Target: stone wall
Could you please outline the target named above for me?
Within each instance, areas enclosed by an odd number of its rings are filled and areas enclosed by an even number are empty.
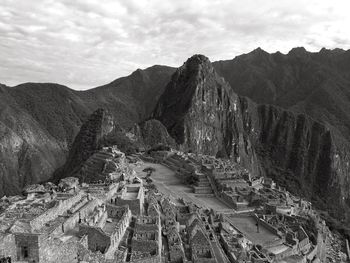
[[[237,209],[237,204],[234,200],[234,197],[232,196],[227,192],[222,192],[221,191],[220,196],[226,204],[228,204],[231,208],[236,209]]]
[[[49,209],[39,216],[31,220],[30,224],[33,229],[38,229],[42,228],[45,224],[46,223],[53,220],[58,217],[58,216],[63,214],[68,210],[75,204],[83,198],[84,193],[82,192],[78,192],[77,194],[65,200],[59,200],[58,202],[53,208]]]
[[[3,234],[5,235],[0,234],[0,258],[3,257],[11,257],[11,259],[13,259],[17,258],[17,253],[16,249],[15,236],[12,234]]]
[[[117,192],[119,187],[119,183],[114,183],[114,184],[110,186],[109,190],[106,194],[104,201],[106,202],[112,198]]]
[[[63,224],[62,228],[64,232],[68,231],[72,229],[81,221],[88,217],[89,214],[94,211],[95,208],[101,204],[101,203],[99,200],[95,199],[90,201],[89,202],[84,204],[85,205],[81,207],[81,209],[70,215],[70,216]]]
[[[15,240],[16,248],[17,260],[20,261],[27,261],[31,262],[34,260],[35,262],[39,262],[39,252],[40,246],[39,235],[35,234],[23,233],[19,233],[21,234],[15,234]]]
[[[127,205],[131,211],[133,215],[141,215],[142,213],[142,208],[141,203],[139,199],[133,200],[126,200],[119,197],[117,197],[114,204],[118,206],[123,206]]]
[[[212,258],[196,258],[198,259],[193,259],[193,263],[217,263],[216,259]]]
[[[318,245],[314,246],[312,250],[308,253],[306,257],[309,262],[311,262],[317,255],[317,246]]]
[[[75,213],[68,218],[62,225],[62,230],[65,232],[70,230],[74,228],[79,222],[80,216],[79,218],[79,213],[77,213],[79,212]]]
[[[145,258],[131,260],[130,262],[135,263],[159,263],[161,262],[161,258],[157,255],[153,256]]]
[[[88,237],[88,248],[93,251],[100,251],[103,253],[108,250],[108,249],[111,244],[111,238],[103,232],[100,228],[82,225],[80,225],[80,229],[79,230],[82,235],[87,235]]]
[[[223,243],[223,249],[226,254],[228,257],[231,263],[232,262],[236,262],[236,256],[232,250],[232,247],[228,244],[226,239],[222,233],[220,233],[220,240],[222,245]]]
[[[276,255],[275,260],[282,260],[284,258],[298,254],[298,251],[296,247],[292,247],[294,248],[289,248],[281,253]],[[267,254],[267,251],[266,252]]]
[[[254,218],[259,221],[259,225],[260,224],[271,231],[272,232],[277,235],[281,238],[283,238],[282,233],[277,229],[270,224],[268,223],[264,220],[260,218],[255,214],[254,213]]]
[[[65,263],[78,263],[78,249],[80,242],[74,239],[63,242],[59,239],[55,238],[51,239],[51,238],[46,240],[42,244],[40,248],[40,262],[47,263],[58,263],[56,262]]]
[[[183,262],[184,259],[185,261],[185,254],[183,249],[181,245],[179,244],[173,244],[169,249],[170,258],[171,262]]]

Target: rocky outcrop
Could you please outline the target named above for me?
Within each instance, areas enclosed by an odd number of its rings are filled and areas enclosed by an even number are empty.
[[[213,155],[227,156],[236,160],[249,169],[255,174],[272,176],[283,186],[294,192],[314,199],[320,207],[325,207],[337,212],[339,216],[343,216],[343,209],[347,207],[346,201],[349,195],[349,186],[347,174],[349,170],[348,159],[346,152],[348,148],[346,141],[340,141],[339,137],[327,126],[315,121],[303,114],[298,114],[270,105],[258,105],[247,98],[237,96],[228,83],[217,74],[207,58],[197,54],[191,58],[181,67],[174,74],[171,81],[167,86],[154,111],[154,117],[161,121],[182,149],[190,151]]]
[[[66,162],[63,167],[62,167],[55,172],[54,176],[55,182],[64,177],[67,177],[74,174],[88,158],[101,148],[101,140],[110,134],[115,128],[113,117],[109,115],[107,111],[102,109],[99,109],[92,113],[89,117],[87,121],[83,123],[79,132],[75,138],[71,148]]]
[[[176,144],[173,138],[169,135],[167,130],[161,122],[157,120],[153,119],[141,123],[138,134],[138,135],[142,140],[144,145],[148,148],[150,148],[154,147],[158,145],[164,145],[174,147],[176,147]]]
[[[239,97],[233,93],[228,83],[216,73],[209,60],[204,56],[200,55],[196,55],[192,57],[181,67],[174,74],[171,81],[167,86],[156,107],[153,116],[164,124],[170,134],[180,146],[184,150],[225,157],[230,157],[235,159],[247,167],[250,167],[253,172],[258,174],[260,169],[255,152],[245,130],[246,129],[240,104]]]
[[[265,175],[272,177],[277,181],[279,185],[283,186],[295,193],[306,197],[319,207],[334,212],[337,217],[344,218],[344,209],[348,209],[349,187],[349,156],[346,152],[350,145],[335,134],[330,128],[325,125],[315,121],[306,115],[293,113],[271,105],[255,105],[244,98],[240,98],[240,102],[243,112],[245,112],[244,121],[251,128],[246,130],[247,136],[249,137],[260,164]]]

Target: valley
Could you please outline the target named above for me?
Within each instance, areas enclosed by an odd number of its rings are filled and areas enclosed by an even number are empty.
[[[14,87],[0,86],[0,160],[1,232],[0,253],[5,261],[9,257],[20,262],[57,262],[59,257],[65,262],[229,262],[344,262],[347,258],[346,241],[349,237],[350,203],[350,171],[349,110],[348,75],[346,69],[349,59],[349,51],[322,50],[314,53],[295,48],[287,54],[269,53],[258,49],[230,60],[213,62],[203,55],[193,55],[178,68],[155,66],[142,70],[137,70],[129,76],[118,79],[106,85],[85,91],[74,91],[58,84],[42,83],[27,83]]]

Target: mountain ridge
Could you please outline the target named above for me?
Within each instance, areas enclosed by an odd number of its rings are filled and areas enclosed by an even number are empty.
[[[255,162],[260,164],[253,168],[257,172],[271,169],[272,176],[276,177],[291,165],[288,158],[295,153],[292,147],[275,151],[271,147],[277,142],[298,142],[294,137],[298,132],[303,139],[298,144],[305,145],[310,144],[312,137],[315,142],[315,151],[325,151],[330,159],[332,167],[337,167],[344,176],[348,171],[347,164],[349,153],[347,132],[349,128],[348,110],[350,106],[348,89],[350,52],[342,50],[322,50],[317,53],[307,52],[307,56],[303,57],[303,50],[295,50],[289,54],[276,53],[270,54],[260,49],[237,57],[232,60],[213,62],[213,68],[218,76],[211,80],[217,85],[216,78],[222,77],[230,86],[225,88],[228,94],[225,104],[231,96],[237,96],[237,108],[241,111],[239,125],[236,129],[236,134],[244,133],[247,137],[235,135],[239,146],[228,146],[232,132],[225,131],[220,143],[224,142],[225,147],[217,148],[216,154],[223,157],[233,150],[233,158],[240,158],[242,162],[250,163]],[[164,66],[155,66],[142,70],[137,70],[128,76],[117,79],[108,84],[85,91],[76,91],[57,84],[44,84],[32,83],[11,87],[0,85],[0,92],[8,94],[0,98],[0,123],[3,127],[0,144],[5,145],[0,152],[1,156],[12,156],[3,159],[0,179],[4,186],[0,191],[0,195],[16,194],[26,184],[49,179],[55,169],[62,166],[75,137],[81,126],[92,112],[99,108],[107,109],[119,125],[127,130],[132,128],[135,123],[141,123],[149,118],[172,77],[176,69]],[[282,177],[302,179],[305,174],[314,178],[315,172],[309,172],[309,159],[317,163],[318,155],[311,155],[306,162],[295,159],[303,172],[296,177],[293,172]],[[34,131],[48,142],[36,146],[22,134]],[[20,151],[13,144],[5,143],[4,135],[15,129],[24,131],[18,134],[14,132],[9,138],[20,138]],[[258,130],[263,128],[268,135],[265,142],[260,142],[261,138],[248,135],[248,127]],[[347,191],[349,185],[345,176],[335,177],[332,171],[330,178],[338,178],[342,184],[341,192]],[[329,136],[325,130],[312,129],[314,121],[322,123],[331,131]],[[17,116],[19,111],[25,117],[16,117],[19,121],[10,121],[5,118],[9,115]],[[286,154],[284,161],[276,164],[273,157]],[[258,144],[263,146],[257,150],[251,151],[252,144]],[[308,157],[311,149],[300,147]],[[298,114],[307,114],[306,121],[301,120]],[[224,116],[227,120],[225,126],[229,127],[230,117]],[[322,83],[322,89],[317,89],[318,83]],[[245,127],[248,122],[255,125]],[[270,151],[264,155],[264,148]],[[335,156],[340,152],[338,162]],[[345,199],[336,202],[349,202]],[[269,119],[273,125],[268,127]],[[5,115],[5,109],[11,113]],[[286,109],[291,113],[282,113]],[[21,175],[28,170],[26,176]],[[313,88],[308,88],[310,82]],[[235,154],[235,147],[239,150]],[[334,65],[336,69],[330,70]],[[154,127],[160,124],[154,123]]]
[[[350,148],[349,143],[338,139],[330,128],[304,114],[298,113],[270,104],[257,104],[248,98],[237,95],[225,80],[218,75],[208,59],[197,55],[188,59],[183,66],[179,68],[166,88],[157,105],[153,116],[162,122],[183,150],[193,152],[232,158],[253,172],[253,176],[265,176],[272,177],[282,186],[293,192],[313,200],[316,205],[332,212],[341,218],[349,216],[350,187],[348,177],[349,171],[349,154],[342,150]]]

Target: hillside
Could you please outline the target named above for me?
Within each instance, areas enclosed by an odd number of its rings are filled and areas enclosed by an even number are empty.
[[[294,48],[287,54],[283,54],[279,52],[270,54],[259,48],[249,53],[238,56],[231,60],[214,62],[213,64],[217,72],[226,79],[235,92],[240,95],[249,97],[254,101],[261,104],[273,104],[295,112],[304,113],[310,116],[316,120],[323,123],[327,123],[334,127],[334,132],[338,132],[349,141],[350,138],[350,50],[346,51],[339,49],[331,50],[323,49],[319,52],[308,52],[303,48]]]
[[[154,112],[153,117],[161,121],[183,150],[212,155],[231,157],[257,175],[272,176],[280,185],[313,201],[319,208],[328,209],[339,217],[344,217],[344,211],[349,211],[350,192],[349,177],[349,144],[326,126],[303,114],[299,114],[268,104],[257,104],[247,98],[236,95],[230,85],[216,73],[214,68],[208,59],[201,55],[195,55],[176,71],[160,99]]]
[[[81,126],[96,109],[103,108],[109,111],[116,123],[122,127],[131,128],[137,122],[145,120],[145,113],[152,111],[157,99],[160,95],[174,70],[173,68],[164,66],[154,66],[143,70],[138,70],[128,76],[116,80],[104,86],[85,91],[76,91],[61,85],[49,83],[25,83],[14,87],[0,86],[0,172],[0,196],[18,194],[25,185],[49,179],[57,168],[63,165],[74,140]]]
[[[18,194],[25,184],[32,184],[47,179],[50,174],[60,165],[64,162],[64,150],[55,138],[49,134],[45,128],[34,118],[20,107],[12,96],[8,92],[9,88],[2,86],[0,89],[0,179],[0,196]]]
[[[150,118],[151,114],[162,122],[172,137],[185,149],[195,150],[225,157],[230,156],[250,168],[255,173],[262,173],[273,177],[283,185],[288,185],[305,195],[317,197],[320,204],[349,204],[349,175],[350,107],[350,51],[324,49],[317,53],[308,52],[301,48],[296,48],[286,54],[278,53],[270,54],[260,49],[230,60],[211,63],[205,56],[195,56],[179,69],[163,66],[155,66],[142,70],[137,70],[127,77],[120,78],[106,85],[85,91],[76,91],[62,85],[47,83],[26,83],[14,87],[0,86],[0,137],[1,183],[0,196],[19,193],[24,185],[49,179],[55,169],[63,165],[81,126],[96,109],[102,108],[107,110],[117,125],[125,130],[134,129],[136,123],[142,124],[135,131],[148,143],[173,142],[159,122],[152,121],[144,122]],[[105,143],[117,141],[126,145],[128,141],[117,132],[107,139]],[[320,200],[322,195],[333,200]],[[341,194],[333,195],[335,189]]]

